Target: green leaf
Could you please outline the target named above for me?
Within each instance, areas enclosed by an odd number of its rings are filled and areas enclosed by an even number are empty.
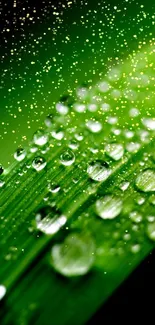
[[[109,66],[104,76],[94,84],[82,85],[78,87],[73,95],[63,94],[51,114],[45,121],[45,127],[38,130],[27,148],[18,148],[14,155],[15,163],[1,174],[0,217],[0,247],[1,251],[0,260],[0,297],[5,304],[1,312],[2,324],[30,324],[77,325],[84,324],[96,310],[154,247],[155,233],[154,199],[155,183],[155,167],[154,144],[155,129],[154,108],[154,44],[151,39],[145,46],[139,45],[139,50],[130,55],[124,62]]]

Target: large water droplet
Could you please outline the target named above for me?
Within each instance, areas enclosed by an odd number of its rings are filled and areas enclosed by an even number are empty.
[[[123,206],[122,201],[119,197],[111,195],[106,195],[108,196],[103,197],[100,199],[96,201],[96,209],[97,215],[104,219],[113,219],[119,215],[121,213],[122,209]]]
[[[0,300],[2,300],[6,293],[6,287],[4,285],[0,285]]]
[[[69,166],[73,164],[75,160],[75,156],[73,152],[69,149],[68,149],[62,153],[60,157],[60,161],[63,165],[68,166]]]
[[[47,164],[45,159],[42,157],[35,157],[32,163],[32,166],[35,170],[40,171],[45,168],[46,164]]]
[[[105,148],[106,152],[107,155],[111,158],[116,161],[120,160],[123,156],[124,152],[124,149],[122,144],[112,143],[111,144],[107,144]]]
[[[155,119],[153,118],[143,118],[142,121],[143,125],[148,129],[153,131],[154,129],[155,131]]]
[[[151,192],[155,191],[155,171],[151,169],[146,169],[137,176],[135,183],[138,189],[144,192]]]
[[[108,178],[111,173],[111,169],[110,171],[108,164],[106,162],[97,160],[97,161],[92,162],[88,165],[87,172],[90,178],[93,180],[100,182],[100,181],[104,181]]]
[[[18,148],[14,154],[14,158],[18,161],[22,161],[26,156],[26,152],[25,149],[21,148]]]
[[[41,130],[37,130],[34,134],[33,139],[34,143],[39,146],[41,146],[45,145],[48,141],[48,135],[43,132],[45,131]]]
[[[68,236],[62,244],[58,244],[54,246],[53,247],[51,253],[52,259],[52,263],[55,269],[60,273],[65,276],[70,277],[83,275],[87,273],[91,268],[94,262],[94,258],[95,246],[94,241],[90,236],[85,234],[83,236],[79,234],[74,233],[69,235]]]
[[[60,211],[59,211],[55,209],[50,206],[48,206],[41,208],[37,213],[35,218],[36,222],[36,225],[37,229],[44,233],[48,235],[50,235],[54,234],[59,231],[60,228],[66,223],[67,219],[64,215],[61,215]]]

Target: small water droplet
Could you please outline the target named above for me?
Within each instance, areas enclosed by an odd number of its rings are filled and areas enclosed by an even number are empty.
[[[5,185],[5,181],[1,180],[0,181],[0,188],[1,188]]]
[[[75,156],[73,152],[69,149],[68,149],[62,153],[60,157],[60,160],[61,164],[66,165],[64,166],[69,166],[73,164],[75,160]]]
[[[49,114],[51,115],[48,115],[45,119],[45,125],[50,128],[52,126],[53,122],[53,115]]]
[[[144,204],[145,200],[145,198],[141,197],[139,197],[139,199],[138,197],[136,201],[138,205],[140,205]]]
[[[138,189],[144,192],[151,192],[155,191],[155,171],[151,169],[146,169],[137,176],[135,183]]]
[[[136,108],[131,108],[129,112],[129,115],[132,117],[137,117],[139,114],[139,110]]]
[[[129,215],[130,219],[134,222],[136,223],[140,223],[142,220],[142,215],[140,215],[140,213],[136,211],[132,211]]]
[[[131,246],[131,252],[135,254],[139,252],[141,248],[139,244],[135,244]]]
[[[95,104],[88,104],[87,109],[88,107],[88,111],[93,112],[97,111],[97,105]]]
[[[79,147],[79,143],[74,139],[72,139],[69,144],[69,146],[68,144],[69,148],[73,149],[71,150],[75,150]]]
[[[60,190],[60,186],[56,184],[50,183],[48,185],[48,190],[52,193],[58,193]]]
[[[37,130],[34,134],[33,139],[33,141],[36,145],[41,146],[45,145],[48,141],[48,135],[43,132],[45,131],[41,130]]]
[[[14,154],[14,158],[18,161],[22,161],[26,156],[26,152],[25,149],[21,148],[18,148]]]
[[[84,85],[79,86],[76,91],[77,95],[79,98],[80,99],[86,99],[88,95],[88,90],[87,85],[84,84]]]
[[[63,275],[69,277],[78,276],[86,274],[91,268],[94,262],[95,257],[94,256],[95,250],[95,246],[94,241],[91,236],[86,234],[82,236],[82,235],[74,233],[69,235],[68,235],[63,243],[54,245],[51,252],[52,262],[54,269]]]
[[[118,118],[115,116],[109,116],[107,122],[112,125],[116,124],[118,122]]]
[[[101,106],[102,111],[104,112],[108,112],[110,109],[110,105],[107,103],[103,103]]]
[[[86,105],[78,103],[75,103],[73,106],[74,110],[79,113],[83,113],[86,109]]]
[[[101,217],[103,219],[113,219],[118,216],[121,212],[123,207],[122,201],[119,197],[111,195],[106,195],[108,196],[103,197],[96,201],[96,209],[97,215]]]
[[[111,169],[110,171],[109,166],[106,162],[97,160],[97,161],[92,162],[88,165],[87,172],[89,176],[91,179],[99,182],[104,181],[108,178],[111,173]]]
[[[86,127],[93,133],[97,133],[101,131],[102,129],[102,124],[98,121],[89,120],[86,124]]]
[[[63,115],[67,115],[69,110],[68,106],[67,106],[62,103],[57,103],[56,105],[56,109],[59,114]]]
[[[155,217],[153,216],[147,216],[148,223],[149,222],[154,222],[155,221]]]
[[[64,132],[58,129],[59,130],[55,130],[51,132],[52,137],[56,139],[57,140],[62,140],[64,136]]]
[[[32,163],[32,166],[35,170],[40,171],[45,168],[46,164],[47,164],[44,158],[42,157],[35,157]]]
[[[46,235],[50,235],[54,234],[59,231],[60,228],[66,223],[67,219],[64,215],[61,215],[60,211],[59,211],[53,207],[49,206],[44,206],[46,207],[43,207],[37,212],[35,217],[37,229],[46,234]]]
[[[106,154],[111,158],[116,161],[120,160],[123,157],[124,153],[124,149],[122,144],[112,143],[108,144],[107,144],[105,148]]]
[[[130,182],[126,181],[127,182],[123,182],[120,184],[120,188],[122,191],[126,191],[128,188],[130,184]]]
[[[104,81],[103,81],[99,83],[98,86],[99,90],[104,93],[109,91],[110,87],[110,84],[108,82]]]
[[[131,142],[127,144],[126,147],[127,151],[130,152],[137,152],[139,149],[141,145],[139,144],[141,143],[135,142]]]

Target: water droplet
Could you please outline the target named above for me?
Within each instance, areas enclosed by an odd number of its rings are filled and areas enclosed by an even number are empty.
[[[104,112],[108,112],[110,109],[110,105],[107,103],[103,103],[101,106],[102,111]]]
[[[62,140],[64,136],[64,132],[60,130],[56,130],[51,132],[52,137],[56,139],[57,140]]]
[[[87,172],[89,176],[91,179],[99,182],[104,181],[108,178],[111,173],[111,169],[110,171],[109,166],[106,162],[97,160],[98,161],[92,162],[90,163],[87,169]]]
[[[120,188],[122,191],[126,191],[128,188],[130,184],[130,183],[126,181],[127,182],[123,182],[120,184]]]
[[[38,151],[38,148],[36,147],[31,147],[30,150],[31,153],[34,153]]]
[[[62,103],[57,103],[56,105],[56,109],[59,114],[63,115],[67,115],[69,110],[68,106],[67,106]]]
[[[149,199],[149,202],[153,205],[155,205],[155,195],[153,194],[152,194]]]
[[[68,144],[69,148],[74,149],[72,150],[76,150],[79,146],[79,143],[74,139],[72,139],[69,144],[69,146]]]
[[[123,238],[125,241],[129,241],[131,239],[131,235],[129,233],[125,233],[127,234],[124,234]]]
[[[124,148],[123,148],[122,144],[112,143],[108,144],[107,144],[105,148],[106,154],[111,158],[116,161],[120,160],[123,156],[124,152]]]
[[[140,213],[136,211],[132,211],[129,215],[130,219],[134,222],[136,223],[140,223],[142,220],[142,215],[138,214]]]
[[[154,131],[155,129],[155,119],[153,118],[143,118],[142,121],[143,125],[148,129],[152,131]]]
[[[50,206],[45,206],[47,207],[42,207],[37,213],[35,217],[37,229],[47,235],[51,235],[54,234],[59,231],[60,228],[66,223],[67,219],[64,215],[61,215],[60,211]]]
[[[138,197],[136,201],[138,205],[140,205],[144,204],[145,200],[145,198],[141,197],[139,197],[139,199]]]
[[[26,152],[25,149],[21,148],[18,148],[14,154],[14,158],[18,161],[22,161],[26,156]]]
[[[151,169],[147,169],[145,170],[139,174],[137,178],[136,179],[135,183],[138,189],[144,192],[151,192],[155,191],[155,171]]]
[[[70,277],[83,275],[87,273],[91,268],[94,262],[95,256],[94,258],[95,247],[94,240],[89,236],[91,235],[82,235],[74,233],[69,235],[68,236],[63,243],[54,245],[51,252],[52,260],[53,267],[60,273],[65,276]]]
[[[86,105],[78,103],[75,103],[73,107],[75,111],[79,113],[83,113],[86,109]]]
[[[130,152],[137,152],[139,149],[141,145],[139,144],[141,143],[135,142],[131,142],[127,144],[126,147],[127,151]]]
[[[150,240],[155,241],[155,222],[148,224],[147,228],[147,232],[146,230],[148,236]]]
[[[40,171],[45,168],[46,164],[47,164],[44,158],[42,157],[35,157],[32,163],[32,166],[35,170]]]
[[[132,117],[137,117],[139,114],[139,110],[136,108],[131,108],[129,112],[129,115]]]
[[[155,221],[155,217],[153,216],[147,216],[148,223],[149,222],[154,222]]]
[[[96,211],[99,216],[104,219],[112,219],[116,217],[121,213],[123,205],[122,202],[122,200],[118,197],[112,195],[108,195],[96,201]]]
[[[0,188],[1,188],[5,185],[5,181],[1,180],[0,181]]]
[[[99,82],[98,87],[100,91],[106,93],[104,92],[108,92],[110,88],[110,84],[108,82],[104,81],[100,82],[100,84]]]
[[[76,92],[78,97],[80,98],[78,99],[86,99],[88,95],[88,89],[86,85],[81,85],[81,86],[77,88]]]
[[[45,131],[41,130],[37,130],[34,134],[33,139],[34,143],[39,146],[41,146],[45,145],[48,141],[48,135],[43,132]]]
[[[135,244],[131,246],[131,252],[135,254],[139,252],[141,248],[139,244]]]
[[[102,129],[102,124],[101,123],[97,121],[89,120],[86,124],[87,128],[93,133],[97,133],[101,131]]]
[[[0,300],[2,300],[6,293],[6,287],[5,286],[1,284],[0,287]]]
[[[66,150],[66,151],[62,153],[60,157],[60,161],[63,165],[68,166],[72,165],[73,164],[75,160],[75,156],[73,152],[69,149]]]
[[[95,104],[88,104],[88,111],[93,112],[97,111],[97,105]]]
[[[49,114],[51,115],[48,115],[45,119],[45,125],[50,128],[52,126],[53,122],[53,115]]]
[[[109,116],[107,122],[112,125],[116,124],[118,122],[118,118],[114,116],[110,116],[110,118]]]
[[[52,193],[58,193],[60,190],[60,186],[56,184],[50,183],[48,185],[48,190]]]

